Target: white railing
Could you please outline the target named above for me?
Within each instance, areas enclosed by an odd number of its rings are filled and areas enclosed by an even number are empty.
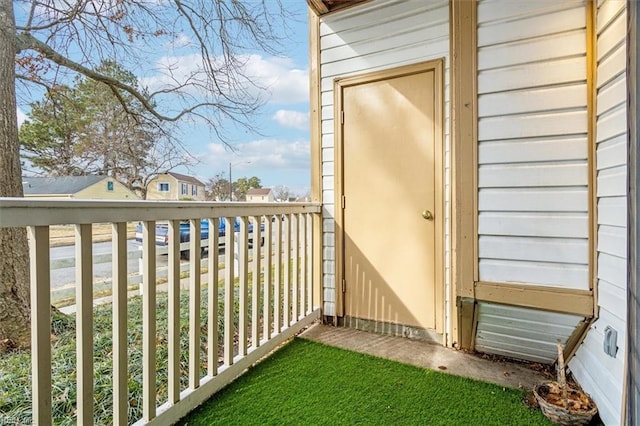
[[[178,202],[78,201],[28,200],[16,198],[0,198],[0,227],[27,227],[29,236],[31,273],[32,395],[32,417],[34,424],[52,424],[51,327],[49,229],[50,225],[75,224],[76,257],[77,423],[93,424],[93,292],[92,223],[112,223],[113,397],[113,423],[168,424],[179,419],[284,341],[321,316],[318,301],[319,283],[313,279],[313,223],[321,211],[320,205],[312,203],[275,204]],[[218,228],[220,219],[226,221],[226,230],[233,230],[236,216],[240,221],[239,233],[226,232],[224,244],[225,267],[221,279],[217,256],[210,253],[205,278],[209,287],[207,294],[207,319],[222,316],[224,322],[223,361],[218,363],[219,343],[217,327],[207,327],[207,372],[201,375],[200,349],[201,281],[200,261],[190,261],[189,288],[189,347],[188,388],[180,390],[180,338],[179,334],[180,272],[180,220],[190,222],[190,254],[200,254],[201,247],[200,230],[201,219],[209,220],[209,247],[219,247]],[[143,226],[142,257],[143,373],[142,419],[128,419],[127,294],[127,222],[140,222]],[[156,402],[156,259],[155,226],[157,221],[168,221],[169,237],[167,290],[168,294],[168,399],[158,406]],[[223,312],[218,313],[218,282],[223,284]],[[264,240],[264,245],[254,243],[250,249],[248,234],[250,221],[253,225],[253,242]],[[233,322],[235,313],[239,317],[237,329]],[[238,312],[233,311],[237,294]],[[237,278],[233,267],[237,257]]]

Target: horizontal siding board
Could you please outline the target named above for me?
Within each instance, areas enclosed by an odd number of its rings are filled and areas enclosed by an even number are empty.
[[[607,169],[599,172],[598,177],[597,194],[599,197],[626,196],[627,190],[627,168],[624,166],[618,166],[618,167]]]
[[[554,360],[554,352],[555,344],[545,342],[533,341],[524,338],[490,332],[485,330],[478,324],[476,339],[476,348],[482,351],[482,347],[497,347],[505,351],[517,354],[526,354],[525,359],[529,356],[534,356],[544,358],[548,364]]]
[[[431,41],[427,46],[422,42],[411,45],[407,45],[384,51],[321,65],[321,71],[324,77],[338,76],[360,72],[371,71],[396,67],[402,65],[414,63],[429,59],[433,59],[447,55],[449,50],[449,41],[448,37],[443,37],[435,41]]]
[[[626,97],[626,79],[624,73],[620,73],[616,78],[607,85],[598,90],[597,103],[597,115],[599,116],[615,107],[625,103]]]
[[[448,6],[447,0],[442,0],[426,2],[412,2],[408,5],[406,0],[387,0],[383,1],[376,1],[334,14],[323,17],[320,26],[320,35],[324,36],[331,33],[338,33],[343,34],[358,28],[371,26],[386,21],[398,21],[412,13],[417,13],[421,14],[425,17],[433,11]]]
[[[479,277],[481,281],[496,282],[506,282],[544,285],[562,288],[579,289],[589,290],[589,277],[587,265],[549,263],[539,262],[508,260],[481,259],[479,263]]]
[[[626,321],[626,311],[619,308],[626,305],[626,292],[625,290],[606,281],[601,279],[599,281],[598,304],[602,309],[605,309],[610,312],[612,316],[616,317],[619,321],[624,322]]]
[[[598,224],[603,225],[621,226],[626,227],[627,211],[627,202],[626,197],[603,197],[598,199],[597,205],[598,215]]]
[[[622,104],[603,115],[598,118],[597,125],[596,137],[598,141],[603,141],[626,133],[627,128],[626,121],[626,108],[624,104]]]
[[[345,40],[346,44],[322,51],[322,57],[321,59],[324,64],[370,55],[380,52],[390,51],[397,48],[399,44],[412,45],[416,45],[421,43],[425,40],[432,40],[442,38],[442,34],[446,34],[448,29],[448,24],[446,21],[434,27],[403,28],[405,30],[392,34],[379,33],[377,28],[370,29],[375,36],[371,36],[360,42]]]
[[[478,109],[480,118],[509,114],[542,112],[566,109],[580,108],[585,106],[587,97],[586,88],[586,84],[576,84],[532,89],[482,95],[478,97]]]
[[[552,324],[570,328],[574,327],[582,318],[575,315],[550,312],[542,312],[534,309],[518,307],[482,302],[480,312],[485,314],[504,318],[504,320],[515,319],[523,321],[527,321],[538,324]]]
[[[597,39],[597,60],[599,61],[610,52],[623,43],[624,43],[626,35],[626,23],[624,14],[619,14],[610,24],[607,29],[601,32]]]
[[[480,188],[512,187],[545,187],[586,185],[588,178],[588,169],[586,163],[557,163],[555,164],[540,164],[494,165],[480,166],[478,173],[478,184]]]
[[[480,302],[478,306],[478,332],[476,338],[476,349],[480,351],[548,363],[554,362],[557,352],[555,343],[558,338],[565,342],[572,333],[578,323],[582,318],[577,316],[495,304]]]
[[[542,37],[482,48],[478,48],[478,70],[482,70],[516,65],[558,58],[562,58],[586,54],[586,33],[584,29],[567,32],[557,35]]]
[[[492,333],[507,334],[515,334],[529,340],[536,340],[540,341],[549,339],[553,341],[557,339],[564,339],[573,332],[575,325],[568,327],[563,327],[552,324],[541,324],[525,321],[521,321],[516,318],[503,318],[501,317],[493,318],[480,314],[478,320],[482,325],[482,329]]]
[[[584,28],[586,25],[586,17],[583,7],[574,7],[574,8],[550,14],[546,14],[506,21],[499,22],[492,25],[480,25],[478,29],[478,46],[480,47],[541,36],[554,33],[566,31],[569,28]],[[494,7],[503,7],[502,3]],[[486,15],[486,11],[481,13]]]
[[[480,235],[492,235],[519,236],[569,238],[588,238],[588,218],[586,213],[533,213],[521,214],[489,212],[480,212],[478,220],[478,231]]]
[[[583,4],[583,0],[570,0],[559,2],[556,0],[537,0],[532,2],[508,1],[483,1],[479,2],[477,10],[477,19],[479,24],[498,21],[515,19],[515,18],[547,14]]]
[[[626,133],[625,133],[603,142],[599,142],[597,146],[597,157],[596,161],[597,169],[600,170],[626,165],[627,157]]]
[[[627,269],[627,263],[625,258],[612,255],[612,254],[601,252],[598,257],[598,277],[611,285],[616,286],[622,289],[626,289]]]
[[[615,395],[617,383],[603,371],[598,371],[590,372],[589,370],[593,368],[602,368],[589,360],[589,355],[586,349],[581,349],[569,363],[569,368],[578,382],[584,390],[588,392],[598,407],[598,414],[603,424],[608,425],[620,424],[620,407],[612,407],[612,402],[608,399],[608,395]],[[601,376],[604,375],[605,382],[598,381],[595,376]],[[607,392],[607,387],[611,388],[612,391]],[[584,342],[581,348],[585,347]]]
[[[610,0],[604,2],[598,9],[597,13],[596,28],[599,36],[603,30],[611,25],[617,15],[623,12],[625,8],[625,0]]]
[[[478,137],[480,141],[521,138],[527,138],[544,136],[565,135],[572,135],[586,133],[587,119],[587,115],[586,110],[527,115],[525,114],[510,116],[496,117],[480,119],[478,123]]]
[[[448,25],[449,13],[447,5],[440,3],[439,7],[433,8],[434,4],[408,12],[387,17],[384,21],[378,17],[372,18],[368,25],[350,29],[337,33],[333,32],[329,33],[330,30],[337,25],[324,23],[324,27],[325,35],[320,38],[320,46],[323,51],[349,43],[358,42],[377,38],[384,34],[394,34],[403,30],[419,28],[425,27],[429,28],[438,26],[444,23]],[[370,24],[375,22],[375,26]],[[427,34],[427,38],[431,35]]]
[[[481,189],[478,195],[478,209],[481,211],[519,211],[524,212],[543,211],[586,211],[587,207],[587,192],[586,188],[580,187],[574,188],[547,188],[543,189],[539,188],[532,189],[528,188],[508,189],[499,188]]]
[[[478,72],[478,93],[483,94],[502,91],[546,86],[556,84],[568,84],[586,81],[586,60],[583,56],[551,60],[505,68],[501,68],[482,71]]]
[[[577,160],[587,160],[587,142],[586,137],[543,138],[533,139],[518,139],[503,141],[486,141],[479,144],[478,153],[478,162],[480,165],[489,164],[510,163],[543,162]]]
[[[626,49],[624,44],[619,46],[607,56],[599,63],[597,75],[597,87],[601,87],[618,76],[622,72],[624,72],[626,65]]]
[[[589,259],[588,242],[586,239],[569,239],[508,237],[498,236],[481,236],[479,239],[479,255],[484,259],[492,259],[515,260],[556,263],[587,264]]]
[[[607,253],[618,257],[625,258],[627,253],[627,232],[625,227],[620,227],[604,225],[600,225],[598,231],[597,248],[599,252]]]

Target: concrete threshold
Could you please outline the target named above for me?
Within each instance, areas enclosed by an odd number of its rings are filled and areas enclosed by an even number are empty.
[[[536,384],[550,380],[543,374],[520,363],[505,361],[495,361],[432,343],[399,337],[376,334],[349,328],[316,324],[303,332],[299,337],[336,347],[367,354],[446,373],[497,384],[501,386],[531,391]]]

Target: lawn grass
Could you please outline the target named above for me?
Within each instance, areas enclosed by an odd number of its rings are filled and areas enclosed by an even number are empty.
[[[76,411],[77,389],[75,316],[58,316],[52,320],[52,331],[56,337],[52,344],[52,412],[54,425],[77,425]],[[0,424],[31,424],[31,354],[28,350],[0,355]],[[113,425],[112,414],[113,359],[112,346],[112,304],[105,304],[94,308],[93,326],[94,356],[94,424]],[[143,333],[142,316],[142,297],[136,296],[128,300],[128,371],[129,420],[134,421],[142,417],[142,337]],[[159,406],[167,400],[168,354],[168,340],[167,293],[162,292],[157,294],[157,376],[157,395],[156,402]],[[186,389],[188,382],[188,341],[189,331],[188,292],[183,291],[180,298],[181,376],[181,389]],[[206,303],[208,290],[204,288],[202,294],[201,329],[201,378],[206,373],[207,355],[205,343],[208,326]],[[224,329],[221,315],[218,320],[219,344],[223,343]],[[219,312],[223,313],[223,288],[219,294]],[[238,325],[236,296],[234,326]]]
[[[552,425],[538,410],[529,408],[522,402],[525,392],[424,369],[297,338],[224,389],[182,421],[182,425],[430,425]]]

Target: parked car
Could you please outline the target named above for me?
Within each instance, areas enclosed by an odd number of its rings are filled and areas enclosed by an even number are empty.
[[[157,246],[167,246],[169,242],[169,231],[167,223],[160,222],[155,225],[155,237]],[[180,222],[180,243],[185,243],[190,241],[190,222]],[[224,238],[226,234],[226,220],[220,219],[218,229],[219,245],[224,247]],[[209,222],[206,218],[201,221],[201,239],[206,241],[209,237]],[[142,223],[138,223],[136,227],[136,242],[142,242],[143,238],[142,227]],[[234,223],[234,232],[240,232],[240,219],[236,216]],[[189,250],[181,250],[181,257],[185,259],[189,259]],[[248,225],[248,231],[251,235],[253,231],[253,225],[250,221]],[[250,235],[249,242],[250,249],[254,241]],[[202,254],[207,249],[202,246]],[[261,246],[264,242],[264,238],[261,238]],[[261,229],[264,229],[264,225],[261,225]]]

